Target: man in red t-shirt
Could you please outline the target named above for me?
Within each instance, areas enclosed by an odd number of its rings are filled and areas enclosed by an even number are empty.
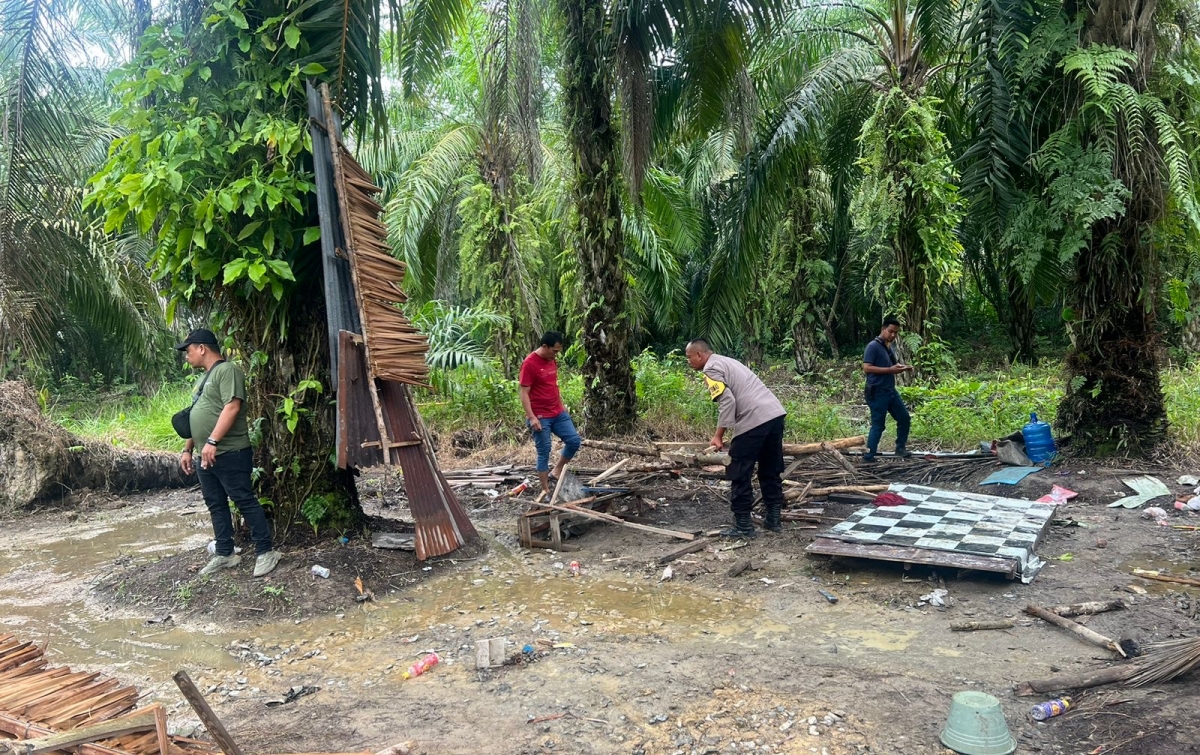
[[[565,444],[553,473],[554,477],[560,477],[566,464],[576,454],[581,444],[581,439],[561,399],[557,378],[557,357],[563,348],[563,336],[560,332],[550,331],[545,333],[538,348],[528,355],[521,366],[519,377],[520,397],[537,450],[537,471],[544,491],[550,494],[550,476],[551,434],[557,435]]]

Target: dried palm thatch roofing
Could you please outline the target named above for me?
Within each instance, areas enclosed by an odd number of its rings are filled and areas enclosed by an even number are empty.
[[[429,370],[425,358],[428,348],[427,340],[404,315],[399,305],[406,301],[401,285],[405,272],[405,264],[390,254],[386,227],[377,219],[383,208],[372,198],[381,191],[368,174],[339,142],[335,162],[340,164],[338,188],[344,215],[343,220],[348,245],[353,251],[350,260],[371,370],[375,377],[413,385],[428,386]]]
[[[139,699],[138,690],[97,672],[73,672],[70,667],[50,665],[44,655],[44,648],[9,634],[0,634],[0,742],[5,741],[5,735],[20,740],[42,741],[46,737],[128,717]],[[211,745],[193,740],[165,735],[165,714],[158,729],[129,734],[79,745],[71,748],[82,755],[213,755],[217,751]]]

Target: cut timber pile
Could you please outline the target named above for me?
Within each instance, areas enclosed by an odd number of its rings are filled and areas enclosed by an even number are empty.
[[[160,705],[133,711],[140,696],[136,688],[121,685],[119,681],[94,672],[73,672],[69,667],[48,665],[43,648],[9,635],[0,635],[0,733],[24,742],[9,742],[0,738],[0,751],[7,749],[17,752],[40,752],[56,743],[65,750],[69,746],[81,755],[183,755],[187,753],[214,754],[216,749],[194,740],[167,737],[165,715]],[[132,729],[139,732],[106,737],[104,733]]]

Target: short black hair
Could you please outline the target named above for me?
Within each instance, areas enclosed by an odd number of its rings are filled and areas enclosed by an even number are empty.
[[[709,343],[704,338],[698,338],[690,341],[685,348],[692,348],[700,352],[705,353],[713,352],[713,350]]]
[[[565,344],[563,333],[556,331],[546,331],[543,335],[541,339],[540,345],[547,347],[552,348],[556,345]]]
[[[884,317],[882,327],[886,328],[892,325],[899,327],[903,325],[898,318],[894,315],[888,315]]]

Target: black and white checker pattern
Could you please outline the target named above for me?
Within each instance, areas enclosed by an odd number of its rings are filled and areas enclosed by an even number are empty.
[[[834,526],[827,536],[846,541],[932,549],[1017,559],[1019,565],[1018,571],[1023,581],[1030,582],[1044,563],[1034,554],[1034,549],[1055,511],[1053,504],[931,488],[907,484],[892,484],[889,490],[902,496],[912,504],[890,507],[866,507],[853,513],[844,521]]]

